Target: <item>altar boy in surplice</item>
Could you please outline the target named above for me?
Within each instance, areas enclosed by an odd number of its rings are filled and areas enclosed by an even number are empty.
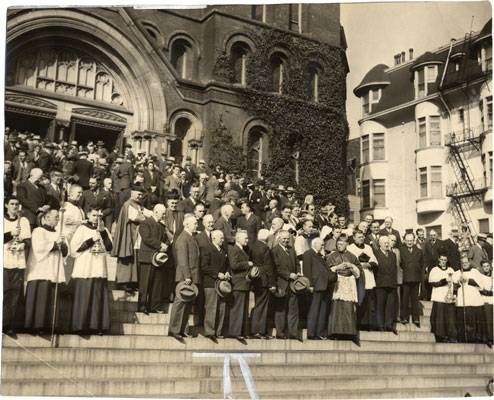
[[[110,329],[110,317],[108,284],[107,257],[112,248],[112,243],[109,231],[105,227],[102,219],[103,215],[102,210],[94,208],[88,211],[87,216],[88,222],[78,227],[73,236],[70,245],[71,255],[74,259],[74,267],[72,277],[74,291],[73,300],[71,330],[76,333],[86,334],[93,333],[102,334]]]
[[[55,324],[55,329],[58,330],[59,326],[60,307],[58,307],[58,301],[60,290],[56,291],[57,283],[60,285],[65,284],[64,260],[68,253],[68,245],[65,238],[56,230],[59,219],[58,210],[49,210],[42,218],[42,226],[35,228],[32,233],[32,247],[28,258],[26,280],[27,280],[26,299],[25,328],[39,334],[50,332],[54,310],[54,302],[57,301]]]

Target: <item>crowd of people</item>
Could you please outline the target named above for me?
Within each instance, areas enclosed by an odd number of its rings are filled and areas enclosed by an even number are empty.
[[[3,328],[5,333],[28,332],[43,334],[52,331],[85,334],[104,334],[110,330],[110,292],[108,280],[108,259],[116,258],[116,286],[129,294],[138,293],[138,311],[148,314],[170,312],[169,335],[182,342],[190,333],[203,335],[216,342],[223,337],[269,339],[301,339],[301,328],[307,328],[308,340],[348,339],[358,343],[360,330],[397,332],[397,324],[420,326],[421,300],[432,300],[431,329],[439,342],[492,342],[492,234],[473,238],[453,229],[446,240],[439,238],[437,232],[420,228],[400,233],[393,226],[393,217],[378,221],[370,214],[358,221],[349,222],[346,215],[338,214],[330,198],[319,207],[310,194],[299,200],[295,188],[230,174],[218,166],[209,166],[202,160],[195,166],[188,156],[181,165],[165,154],[150,156],[143,152],[133,153],[130,145],[108,151],[102,141],[81,146],[77,142],[45,143],[39,136],[7,130],[5,150],[4,279]],[[61,313],[60,296],[70,304],[68,313]],[[194,330],[187,329],[190,314],[194,320]],[[249,306],[250,291],[254,294],[254,307]]]

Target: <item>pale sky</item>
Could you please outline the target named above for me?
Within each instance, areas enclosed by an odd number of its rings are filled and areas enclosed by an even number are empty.
[[[344,28],[348,46],[347,55],[350,71],[347,77],[347,113],[350,129],[350,138],[358,137],[359,131],[358,121],[361,117],[361,107],[360,99],[353,94],[353,89],[357,86],[368,71],[377,64],[383,63],[390,67],[394,65],[394,55],[402,51],[406,51],[406,60],[408,60],[408,48],[414,48],[414,59],[427,51],[449,44],[451,38],[462,38],[469,30],[473,20],[472,30],[479,31],[492,15],[492,10],[489,2],[436,2],[392,3],[341,3],[341,23]]]

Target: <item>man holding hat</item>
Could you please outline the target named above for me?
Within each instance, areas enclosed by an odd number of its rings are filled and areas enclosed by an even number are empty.
[[[322,254],[323,240],[319,237],[312,240],[310,249],[303,254],[303,270],[305,275],[310,281],[310,286],[309,291],[312,292],[312,299],[307,318],[307,335],[309,340],[325,339],[328,334],[328,321],[330,301],[332,295],[334,283],[336,280],[336,274],[329,271]]]
[[[217,281],[226,281],[228,277],[227,272],[228,263],[226,254],[223,248],[224,236],[222,232],[218,230],[211,231],[211,241],[209,245],[201,250],[201,258],[200,267],[203,280],[203,284],[205,300],[204,335],[214,341],[217,337],[222,335],[223,326],[226,310],[226,303],[220,288],[216,289]]]
[[[232,277],[233,291],[233,304],[230,310],[229,330],[228,330],[229,336],[234,337],[242,341],[246,335],[246,326],[248,315],[248,306],[250,283],[246,278],[249,270],[253,265],[244,249],[248,242],[248,236],[246,231],[238,231],[235,236],[235,244],[228,249],[228,255]]]
[[[270,232],[266,229],[260,229],[257,235],[257,239],[250,247],[250,254],[252,262],[259,269],[259,276],[252,280],[252,288],[255,298],[255,304],[251,312],[251,334],[256,338],[264,338],[268,337],[267,326],[267,320],[270,292],[273,293],[276,291],[276,282],[273,269],[273,261],[270,248],[268,247],[267,242]]]
[[[298,261],[294,250],[290,245],[290,233],[287,231],[281,231],[278,236],[279,238],[279,244],[275,245],[272,251],[278,290],[277,295],[274,314],[276,331],[276,337],[282,339],[291,338],[300,339],[298,335],[299,311],[299,304],[297,295],[292,292],[289,287],[290,281],[296,280],[300,273],[300,265]]]
[[[189,215],[184,218],[182,231],[174,244],[174,250],[176,266],[176,272],[177,292],[173,304],[170,317],[169,334],[181,342],[185,336],[185,331],[192,305],[194,300],[189,298],[183,298],[180,292],[180,288],[186,286],[195,286],[200,283],[200,256],[199,247],[193,236],[197,229],[197,221],[194,216]]]
[[[165,266],[158,261],[153,264],[153,257],[158,253],[166,253],[169,247],[169,242],[166,231],[166,227],[162,222],[167,208],[162,204],[155,204],[152,215],[139,224],[138,230],[141,238],[141,242],[138,255],[139,267],[139,293],[138,308],[140,312],[146,313],[159,311],[161,305],[162,295],[162,288],[163,274],[161,273]]]

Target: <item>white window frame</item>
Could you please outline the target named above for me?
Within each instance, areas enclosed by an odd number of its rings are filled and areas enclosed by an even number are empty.
[[[387,201],[386,188],[386,179],[372,179],[372,183],[370,193],[371,191],[371,206],[373,209],[376,208],[386,208]],[[384,204],[382,205],[376,205],[375,202],[375,181],[382,181],[383,183],[382,187],[384,188]]]
[[[431,166],[422,167],[417,169],[417,173],[418,177],[417,181],[418,183],[418,199],[440,199],[444,198],[445,194],[444,181],[444,170],[443,166],[439,165],[429,165]],[[432,167],[440,168],[441,176],[441,195],[432,197]],[[426,182],[426,195],[422,197],[421,178],[421,170],[425,170]]]
[[[368,209],[372,208],[372,179],[367,179],[362,181],[361,188],[360,199],[361,197],[361,205],[362,209]],[[369,187],[368,185],[369,198],[368,207],[365,205],[364,200],[364,182],[368,182]]]
[[[435,114],[431,115],[423,116],[416,119],[416,131],[417,149],[425,149],[430,147],[434,147],[443,146],[444,144],[442,130],[442,120],[440,115]],[[430,117],[439,117],[439,123],[440,131],[439,135],[440,139],[440,143],[438,146],[437,144],[431,145],[431,138]],[[425,134],[425,146],[421,146],[420,140],[419,127],[419,121],[425,117],[426,136]]]
[[[384,132],[374,132],[372,133],[371,150],[371,161],[386,161],[387,159],[386,144],[386,133]],[[375,147],[374,143],[375,139],[375,135],[382,135],[383,143],[384,143],[383,147],[384,147],[383,151],[384,155],[382,159],[377,160],[375,156]]]
[[[373,209],[377,208],[380,209],[387,208],[387,199],[386,182],[386,178],[382,178],[376,179],[371,178],[362,180],[360,197],[361,201],[361,209]],[[384,205],[375,206],[374,202],[375,195],[374,192],[374,181],[383,181],[384,193]],[[369,206],[367,207],[365,206],[363,192],[364,182],[369,182]]]
[[[364,117],[372,113],[372,105],[374,104],[378,104],[382,96],[382,88],[378,88],[380,89],[369,89],[367,93],[369,101],[368,104],[368,113],[364,112],[364,96],[361,96],[361,104],[362,116]],[[377,101],[373,99],[373,94],[375,93],[379,94],[378,95]]]
[[[429,196],[430,198],[439,199],[444,197],[444,175],[442,166],[438,165],[432,165],[428,167],[428,174],[429,182],[428,186],[429,190]],[[435,168],[439,168],[440,170],[440,175],[441,181],[440,179],[441,187],[441,191],[440,196],[434,196],[432,192],[432,182],[433,184],[432,177],[432,169]]]
[[[426,97],[430,94],[428,90],[428,85],[435,82],[437,80],[438,72],[438,65],[425,65],[420,68],[414,71],[414,81],[415,95],[415,99]],[[424,70],[424,94],[423,96],[419,96],[419,83],[418,79],[420,70]],[[432,80],[428,75],[429,67],[434,67],[435,72],[434,73],[434,79]]]
[[[417,171],[418,175],[418,198],[421,199],[428,199],[430,190],[429,185],[429,172],[427,167],[421,167],[420,169],[419,167]],[[422,171],[420,170],[425,170],[426,184],[426,191],[425,195],[426,196],[422,195],[422,184],[421,180],[422,176]]]
[[[370,162],[371,160],[371,134],[366,134],[361,136],[361,153],[360,157],[361,161],[361,164],[365,164]],[[367,161],[364,161],[364,148],[363,143],[364,145],[364,139],[367,139],[367,145],[368,143],[367,152]]]
[[[486,46],[482,46],[480,50],[479,64],[481,65],[482,72],[487,72],[492,70],[492,46],[490,49],[491,53],[491,56],[488,60],[487,55],[487,48]]]

